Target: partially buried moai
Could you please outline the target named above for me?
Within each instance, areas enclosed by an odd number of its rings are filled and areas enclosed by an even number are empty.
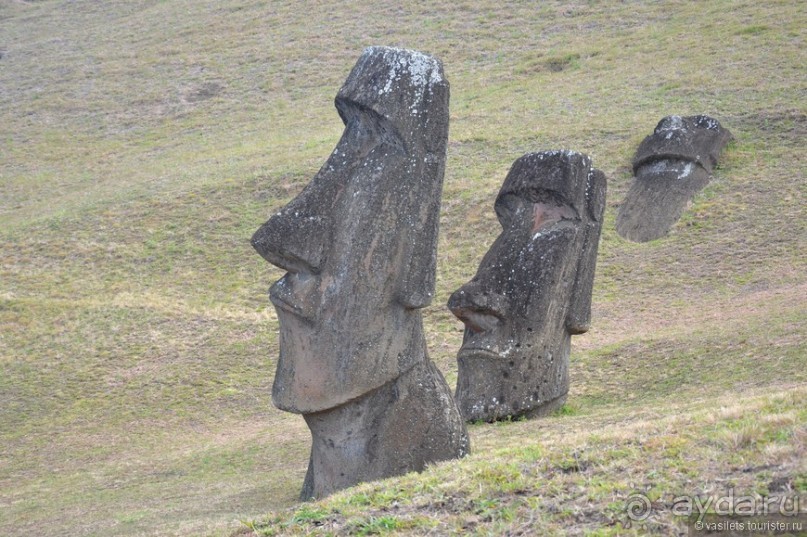
[[[635,178],[625,199],[619,209],[616,221],[616,230],[623,238],[636,242],[644,242],[664,237],[680,218],[688,202],[708,183],[721,151],[732,138],[730,132],[722,127],[718,121],[708,116],[700,115],[688,117],[667,116],[658,123],[652,135],[646,137],[638,148],[633,160],[633,171]]]
[[[449,88],[439,61],[418,52],[376,46],[365,50],[337,95],[335,105],[346,129],[328,160],[302,192],[263,225],[253,236],[252,245],[267,261],[289,272],[269,289],[280,322],[280,353],[272,394],[274,404],[282,410],[302,414],[312,433],[312,449],[301,498],[320,497],[357,483],[423,469],[427,463],[463,456],[469,452],[469,439],[447,383],[427,355],[420,310],[431,302],[434,292],[439,210],[447,144]]]
[[[592,287],[606,193],[606,178],[602,172],[593,168],[589,156],[570,151],[551,151],[524,155],[515,161],[496,198],[495,211],[503,230],[484,257],[475,276],[451,295],[447,306],[466,325],[463,343],[458,355],[458,378],[456,397],[462,416],[469,421],[492,421],[508,417],[535,417],[547,414],[565,403],[569,387],[570,336],[589,330]]]

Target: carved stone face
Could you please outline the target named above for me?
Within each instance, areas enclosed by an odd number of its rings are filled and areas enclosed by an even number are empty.
[[[253,236],[252,244],[265,259],[289,272],[269,289],[280,320],[280,356],[273,389],[273,401],[278,408],[299,413],[313,413],[338,406],[392,380],[423,357],[422,321],[418,309],[430,303],[433,294],[437,231],[448,122],[448,86],[438,61],[419,53],[378,47],[367,49],[337,95],[336,106],[346,129],[328,161],[300,194],[264,224]]]
[[[568,359],[570,335],[585,332],[589,322],[591,289],[605,195],[605,176],[591,167],[590,159],[582,154],[565,151],[526,154],[515,162],[496,199],[495,210],[503,230],[483,259],[474,278],[451,295],[448,307],[466,326],[463,344],[458,354],[459,370],[457,402],[466,420],[490,420],[512,415],[529,414],[565,395],[568,390]]]
[[[691,117],[671,116],[665,117],[657,124],[653,134],[645,138],[637,150],[633,163],[635,179],[619,210],[616,222],[617,232],[624,238],[638,242],[644,242],[665,236],[680,217],[688,202],[709,182],[712,171],[722,150],[731,139],[731,134],[716,120],[707,116],[700,115]]]

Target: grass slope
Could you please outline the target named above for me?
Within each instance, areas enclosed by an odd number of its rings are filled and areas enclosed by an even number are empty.
[[[346,5],[338,2],[140,1],[81,2],[0,0],[0,535],[229,535],[250,520],[258,533],[487,532],[621,532],[620,507],[633,488],[649,486],[659,507],[644,530],[671,534],[682,522],[665,511],[669,494],[710,492],[729,483],[753,491],[804,491],[807,259],[803,141],[807,129],[804,78],[806,14],[798,2],[449,2]],[[443,307],[449,293],[470,277],[498,230],[491,202],[513,159],[528,151],[567,147],[588,153],[609,178],[608,204],[595,285],[593,330],[574,340],[571,396],[564,414],[543,421],[473,426],[474,456],[417,475],[365,486],[316,504],[293,508],[307,461],[308,433],[301,418],[274,410],[269,395],[277,350],[277,322],[264,290],[281,275],[252,252],[247,240],[255,228],[301,189],[324,161],[342,131],[331,100],[364,46],[377,44],[416,48],[441,57],[452,85],[451,130],[441,223],[436,300],[424,313],[431,355],[452,383],[462,327]],[[712,114],[736,135],[713,179],[667,238],[640,246],[623,241],[614,232],[615,209],[629,187],[631,153],[663,115]]]
[[[700,399],[684,404],[668,404],[665,408],[626,413],[622,407],[602,409],[583,416],[561,415],[539,422],[521,422],[471,427],[482,455],[429,468],[426,472],[359,486],[331,498],[250,522],[234,535],[363,535],[393,533],[412,535],[634,535],[648,534],[686,535],[688,518],[682,515],[682,496],[719,497],[732,490],[735,497],[755,495],[777,497],[807,490],[804,462],[807,433],[802,425],[807,417],[807,390],[802,387],[782,390],[774,396],[748,392],[740,403],[732,397]],[[640,521],[631,521],[625,507],[640,494],[645,496],[650,515]]]

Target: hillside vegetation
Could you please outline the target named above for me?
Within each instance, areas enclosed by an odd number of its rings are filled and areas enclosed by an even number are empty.
[[[275,2],[252,0],[111,0],[100,2],[0,0],[0,536],[58,535],[63,536],[346,534],[679,534],[687,521],[670,513],[670,497],[725,492],[764,494],[807,494],[807,224],[804,143],[807,130],[805,84],[807,14],[801,1],[537,2]],[[363,49],[371,44],[414,48],[441,58],[451,85],[451,126],[441,219],[436,299],[424,314],[431,356],[453,386],[463,326],[444,307],[450,293],[470,278],[499,229],[491,203],[512,162],[526,152],[566,148],[588,153],[609,178],[608,202],[594,289],[592,331],[573,339],[570,400],[560,413],[543,420],[470,426],[474,455],[409,476],[361,486],[317,503],[297,504],[311,442],[303,419],[272,407],[270,391],[277,355],[277,321],[265,291],[282,273],[258,257],[248,243],[253,231],[308,183],[342,134],[332,99]],[[666,238],[641,245],[623,241],[614,230],[614,216],[631,180],[630,160],[638,144],[664,115],[713,115],[735,135],[712,179]],[[626,528],[625,502],[636,490],[648,494],[653,510],[645,522]]]

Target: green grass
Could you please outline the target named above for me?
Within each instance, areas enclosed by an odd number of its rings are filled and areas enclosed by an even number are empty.
[[[382,516],[394,519],[402,534],[481,535],[521,533],[564,536],[573,527],[576,534],[594,535],[675,534],[686,529],[687,518],[672,510],[677,498],[687,495],[705,500],[711,494],[719,495],[731,488],[737,497],[751,494],[778,495],[789,487],[798,487],[800,471],[803,475],[806,434],[804,426],[807,392],[803,386],[768,396],[749,391],[740,403],[732,396],[679,404],[668,401],[668,412],[642,416],[630,412],[617,415],[604,409],[582,418],[557,417],[523,423],[520,427],[485,435],[494,427],[487,425],[472,426],[485,452],[463,460],[428,468],[425,473],[363,485],[337,494],[328,499],[250,522],[249,534],[260,535],[356,535],[356,528]],[[640,522],[631,521],[624,510],[627,502],[636,493],[644,494],[652,504],[648,518]],[[511,444],[532,442],[531,448],[494,448],[495,444]],[[318,515],[314,522],[299,514],[313,511]]]
[[[638,486],[666,506],[671,494],[702,493],[713,481],[771,494],[783,484],[803,493],[807,318],[805,172],[802,146],[807,130],[807,104],[802,93],[806,17],[798,2],[448,2],[389,4],[319,2],[305,10],[292,3],[256,1],[89,2],[0,0],[0,534],[119,535],[339,534],[516,533],[615,535],[670,532],[682,522],[661,509],[644,528],[623,529],[625,499]],[[451,123],[441,220],[436,299],[425,312],[430,354],[453,385],[463,326],[443,306],[451,292],[470,278],[499,229],[491,203],[513,160],[528,151],[566,147],[588,153],[610,181],[594,294],[592,331],[573,340],[572,389],[567,405],[546,420],[470,426],[474,453],[469,459],[352,490],[316,504],[297,505],[310,439],[302,418],[275,410],[269,396],[277,353],[277,322],[265,291],[281,274],[253,253],[248,238],[265,219],[299,192],[321,165],[342,132],[332,99],[365,45],[412,47],[441,57],[451,84]],[[614,231],[615,213],[629,186],[631,154],[662,116],[673,114],[712,114],[735,134],[709,186],[697,196],[668,238],[640,245],[622,240]]]

